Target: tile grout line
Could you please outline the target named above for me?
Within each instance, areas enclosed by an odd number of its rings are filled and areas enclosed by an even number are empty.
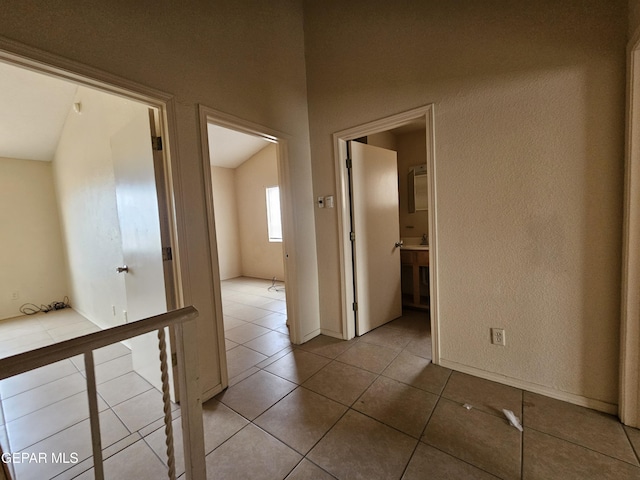
[[[484,472],[492,476],[497,477],[494,473],[488,471],[480,466],[476,465],[449,452],[443,450],[437,446],[433,445],[422,440],[429,424],[435,413],[437,407],[442,399],[446,401],[453,401],[443,395],[447,385],[453,375],[453,370],[451,370],[447,379],[438,397],[438,399],[424,428],[417,445],[416,450],[421,441],[423,443],[427,446],[435,449],[450,457],[462,462],[474,468]],[[492,415],[481,410],[477,410],[481,413]]]
[[[401,348],[391,361],[384,367],[380,373],[372,372],[364,368],[349,364],[338,360],[338,357],[352,348],[356,344],[352,345],[326,365],[320,369],[317,373],[331,363],[336,362],[356,368],[360,369],[366,372],[375,374],[376,376],[373,380],[355,400],[348,406],[345,412],[325,433],[314,445],[309,451],[310,452],[335,426],[350,410],[356,413],[364,416],[378,423],[394,430],[408,437],[416,440],[416,443],[411,454],[408,459],[400,478],[402,478],[420,442],[424,431],[441,397],[439,394],[438,399],[418,438],[413,437],[405,432],[397,428],[352,407],[369,391],[369,390],[374,383],[380,378],[387,369],[398,357],[410,343],[409,341],[405,346]],[[405,383],[397,381],[404,385],[425,392],[426,391]],[[313,392],[331,400],[336,401],[317,392]],[[372,345],[380,346],[378,344],[372,343],[361,340]],[[445,383],[445,387],[451,375],[451,371]],[[393,348],[387,345],[381,345],[390,348]],[[390,378],[385,376],[383,378]],[[306,388],[301,385],[302,388]],[[390,379],[396,381],[395,379]]]
[[[624,464],[629,465],[640,470],[640,466],[633,464],[629,462],[594,449],[581,444],[575,442],[575,441],[564,438],[558,436],[538,429],[530,426],[524,428],[531,430],[537,433],[548,436],[555,439],[565,442],[572,445],[583,449],[603,456],[613,460]],[[635,456],[635,450],[632,446],[632,450]]]
[[[85,381],[85,388],[79,391],[60,398],[54,402],[42,406],[13,419],[5,422],[5,425],[40,411],[48,407],[68,399],[76,395],[87,392],[86,383],[86,378],[81,371],[78,371],[60,378],[17,394],[10,397],[0,399],[0,403],[1,403],[16,396],[56,382],[77,374],[80,374]],[[103,402],[107,405],[108,409],[111,409],[129,399],[125,400],[111,406],[98,391],[98,395]],[[103,385],[111,380],[115,380],[131,373],[136,373],[132,370],[131,372],[128,372],[98,384],[95,386]],[[139,393],[144,393],[153,388],[155,388],[152,385],[151,388]]]
[[[628,441],[636,457],[640,464],[640,457],[637,450],[636,449],[633,442],[632,442],[630,436],[629,438],[629,433],[627,429],[624,425],[622,427]]]
[[[58,378],[33,387],[7,397],[3,397],[1,401],[5,401],[16,396],[29,392],[33,390],[55,382],[76,374],[78,373],[82,376],[82,372],[79,371],[75,365],[74,366],[77,371],[71,373]],[[20,375],[15,375],[17,376],[7,378],[7,380],[11,378],[17,377]],[[0,392],[2,389],[0,385]]]

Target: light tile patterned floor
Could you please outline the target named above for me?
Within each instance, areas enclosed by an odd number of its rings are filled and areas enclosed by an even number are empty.
[[[622,426],[615,417],[431,365],[428,321],[425,313],[406,311],[404,316],[358,339],[346,342],[322,336],[294,348],[273,332],[285,335],[284,313],[280,299],[261,298],[260,282],[235,280],[229,296],[225,296],[225,325],[233,386],[204,405],[205,444],[209,478],[224,479],[424,479],[640,479],[640,465],[637,454],[640,443],[640,431]],[[161,414],[148,414],[149,405],[161,404],[157,392],[131,374],[130,353],[117,346],[99,354],[103,374],[99,388],[102,399],[103,445],[105,449],[107,478],[165,479]],[[27,451],[78,451],[83,459],[90,456],[88,424],[78,381],[80,362],[65,361],[22,378],[0,383],[8,429]],[[21,467],[18,478],[92,478],[90,459],[72,467],[55,465]],[[510,426],[500,411],[504,408],[512,409],[523,421],[524,434]],[[178,472],[184,471],[179,422],[175,419]],[[24,337],[0,322],[0,334],[8,332],[14,338]],[[28,319],[19,331],[32,333],[34,319]],[[21,338],[18,345],[34,343]]]

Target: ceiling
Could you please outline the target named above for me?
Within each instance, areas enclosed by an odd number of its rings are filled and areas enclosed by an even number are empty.
[[[73,83],[0,62],[0,157],[46,161],[53,160],[63,127],[72,105],[77,88]],[[234,169],[268,145],[269,141],[260,137],[209,124],[208,131],[211,165]],[[391,131],[397,135],[424,128],[424,120],[405,125]]]
[[[52,161],[68,112],[72,106],[77,85],[0,62],[0,157],[46,161]]]
[[[0,157],[46,161],[52,161],[68,114],[72,107],[77,85],[42,74],[0,62]],[[235,168],[269,144],[269,140],[214,125],[208,125],[211,164],[228,168]]]
[[[229,168],[236,168],[249,158],[267,146],[271,143],[266,139],[215,125],[208,124],[208,134],[210,154],[210,163],[215,166]]]

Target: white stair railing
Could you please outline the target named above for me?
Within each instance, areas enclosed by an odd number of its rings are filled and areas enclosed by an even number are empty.
[[[178,373],[186,480],[206,480],[206,474],[202,414],[201,393],[199,383],[199,368],[197,356],[197,332],[194,320],[198,315],[197,310],[191,306],[64,341],[9,357],[0,360],[0,381],[19,374],[81,354],[84,354],[93,454],[94,474],[95,480],[104,480],[104,474],[98,410],[98,401],[93,351],[112,344],[156,330],[158,330],[160,367],[163,389],[163,398],[168,474],[170,480],[175,480],[175,461],[173,453],[173,438],[169,392],[165,333],[164,328],[172,325],[175,329],[176,351],[178,366]],[[188,350],[184,345],[193,345]]]

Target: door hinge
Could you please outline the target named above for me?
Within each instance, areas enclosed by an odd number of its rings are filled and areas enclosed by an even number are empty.
[[[351,169],[352,167],[352,160],[351,158],[347,158],[346,161],[346,167],[347,169]]]
[[[162,151],[163,149],[162,137],[158,136],[152,136],[151,139],[152,145],[152,149],[155,151]]]
[[[357,302],[353,302],[352,306],[353,310],[354,311],[358,311],[358,304]]]
[[[355,241],[356,237],[356,236],[355,232],[350,232],[350,239],[351,241]]]
[[[172,261],[173,257],[172,256],[172,248],[170,247],[163,247],[162,250],[162,257],[163,261]]]
[[[172,367],[176,367],[177,365],[177,355],[176,353],[172,353],[171,356],[171,365]]]

